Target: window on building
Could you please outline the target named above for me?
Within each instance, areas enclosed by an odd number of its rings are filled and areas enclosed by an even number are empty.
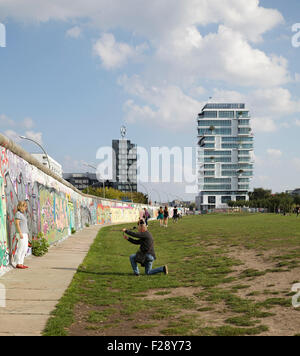
[[[246,201],[246,197],[244,196],[236,196],[236,201]]]
[[[203,190],[231,190],[231,185],[219,184],[205,184]]]
[[[214,196],[208,196],[208,203],[211,204],[216,204],[216,197]]]
[[[234,111],[219,111],[219,118],[234,118]]]
[[[231,196],[222,196],[221,199],[222,204],[228,204],[229,200],[230,202],[232,198],[231,197]]]
[[[203,113],[203,117],[206,118],[217,118],[217,111],[206,111]]]
[[[239,118],[248,118],[249,116],[249,111],[237,111],[236,113],[236,117]]]
[[[199,120],[198,125],[199,126],[208,126],[206,127],[215,126],[221,127],[226,126],[231,126],[231,120]]]

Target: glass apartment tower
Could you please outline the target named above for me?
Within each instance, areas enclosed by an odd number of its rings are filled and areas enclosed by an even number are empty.
[[[251,130],[249,110],[246,109],[245,104],[237,103],[229,103],[225,104],[217,103],[210,103],[205,105],[198,117],[197,121],[198,137],[197,158],[198,186],[199,196],[196,198],[197,208],[203,210],[228,208],[227,201],[249,200],[248,194],[250,181],[253,176],[253,144],[254,138]]]

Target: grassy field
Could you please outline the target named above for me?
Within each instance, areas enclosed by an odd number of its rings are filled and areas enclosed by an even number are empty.
[[[170,221],[168,229],[161,228],[156,221],[150,223],[150,230],[154,237],[157,259],[154,264],[153,268],[166,264],[169,268],[169,275],[160,274],[151,276],[142,275],[138,278],[133,275],[128,256],[137,251],[137,247],[124,240],[121,233],[113,231],[117,227],[106,227],[101,229],[85,260],[79,268],[70,286],[53,312],[44,331],[44,335],[178,335],[182,336],[197,335],[296,335],[300,334],[299,317],[300,308],[296,309],[292,307],[292,285],[300,282],[300,218],[268,214],[242,215],[227,215],[185,216],[177,225]],[[133,223],[119,227],[132,227]]]

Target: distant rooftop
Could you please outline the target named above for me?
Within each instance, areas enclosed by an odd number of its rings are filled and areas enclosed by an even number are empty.
[[[208,103],[210,104],[206,104],[202,110],[209,109],[245,109],[245,104],[243,103]]]

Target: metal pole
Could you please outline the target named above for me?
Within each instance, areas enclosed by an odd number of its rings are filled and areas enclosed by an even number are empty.
[[[133,204],[133,192],[131,183],[128,181],[126,184],[128,183],[130,187],[131,193],[131,200]]]
[[[24,136],[18,136],[22,139],[28,140],[35,143],[36,144],[41,148],[45,155],[47,159],[49,167],[50,170],[51,168],[51,167],[48,155],[45,150],[39,143],[32,139],[28,138]]]

